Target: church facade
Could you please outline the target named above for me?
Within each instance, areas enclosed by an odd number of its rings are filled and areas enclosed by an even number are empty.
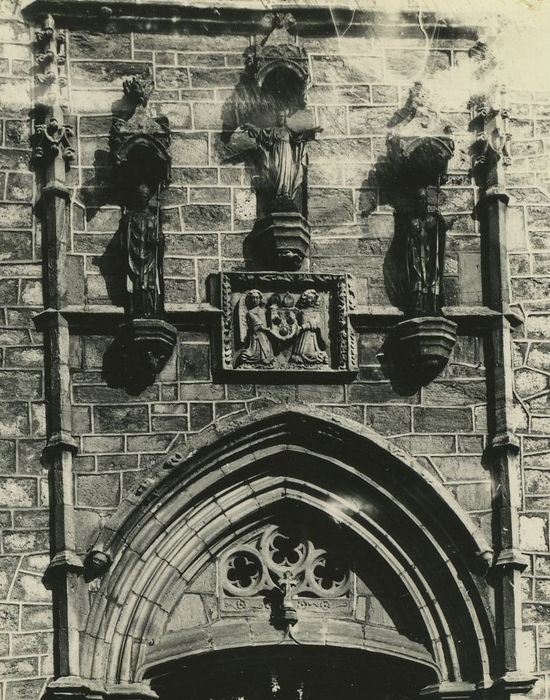
[[[418,7],[391,12],[372,3],[269,3],[257,1],[2,0],[0,214],[0,682],[3,700],[166,700],[359,699],[371,694],[388,700],[546,697],[550,659],[550,285],[547,270],[550,253],[550,92],[503,81],[494,16],[459,17]]]

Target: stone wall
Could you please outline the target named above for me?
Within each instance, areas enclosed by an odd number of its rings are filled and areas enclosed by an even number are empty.
[[[30,48],[31,30],[15,10],[18,3],[7,1],[0,3],[0,92],[2,135],[0,154],[0,340],[2,361],[0,375],[0,519],[1,526],[0,587],[0,679],[4,699],[11,700],[40,697],[46,679],[52,672],[51,595],[43,586],[41,578],[49,560],[48,503],[47,475],[40,464],[45,432],[43,376],[44,366],[41,337],[32,324],[32,316],[42,308],[40,249],[40,238],[34,226],[33,205],[35,194],[34,178],[29,169],[29,119],[32,57]]]
[[[155,383],[137,395],[107,384],[104,359],[113,339],[112,331],[76,330],[71,335],[71,396],[78,453],[73,462],[78,551],[84,555],[103,523],[181,435],[190,435],[229,415],[251,413],[274,402],[296,401],[318,406],[371,427],[417,457],[445,484],[491,540],[491,482],[482,460],[487,443],[487,388],[483,335],[464,323],[449,366],[435,382],[408,397],[395,392],[376,359],[387,332],[387,322],[359,324],[359,373],[347,383],[220,383],[216,377],[210,328],[180,329],[177,350]],[[78,159],[68,174],[72,206],[69,264],[71,305],[109,311],[121,305],[123,291],[113,239],[120,214],[112,188],[107,137],[113,115],[119,112],[122,80],[136,75],[153,89],[151,103],[171,120],[173,178],[161,204],[167,247],[165,264],[167,304],[175,306],[209,301],[207,278],[220,270],[246,270],[242,244],[256,217],[256,204],[247,157],[252,141],[235,130],[235,101],[248,35],[105,33],[76,28],[67,33],[69,99],[77,135]],[[435,39],[426,55],[423,36],[305,37],[312,78],[308,102],[324,132],[309,148],[309,216],[312,226],[311,270],[355,274],[359,306],[395,314],[383,267],[394,232],[393,210],[386,193],[375,184],[372,173],[384,155],[386,135],[391,127],[406,121],[404,110],[412,83],[421,77],[429,87],[431,103],[424,116],[440,129],[450,127],[456,148],[447,185],[441,191],[441,209],[449,223],[445,292],[448,307],[481,307],[482,295],[479,224],[476,213],[477,192],[469,173],[471,144],[469,98],[477,89],[467,52],[473,38]],[[0,5],[2,11],[0,99],[3,105],[0,159],[0,281],[2,366],[0,372],[0,521],[2,529],[0,589],[0,680],[4,685],[4,700],[37,698],[51,669],[50,595],[40,580],[48,560],[47,478],[40,464],[45,432],[41,338],[30,319],[41,307],[40,229],[32,219],[37,187],[29,170],[30,30],[7,0]],[[526,316],[526,323],[515,331],[516,412],[522,459],[522,546],[531,558],[525,577],[525,655],[530,669],[543,677],[550,668],[550,554],[548,524],[550,508],[550,423],[548,378],[550,370],[550,277],[546,275],[550,252],[549,146],[550,94],[509,90],[514,159],[508,175],[511,199],[508,225],[512,300]],[[546,684],[540,682],[536,692],[543,696]]]

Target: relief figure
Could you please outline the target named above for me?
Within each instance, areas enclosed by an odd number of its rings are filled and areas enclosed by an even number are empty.
[[[265,305],[262,294],[258,290],[254,289],[249,291],[240,299],[238,308],[239,320],[240,340],[245,346],[241,351],[237,360],[237,366],[263,367],[268,368],[272,366],[275,358],[269,330],[267,323]]]
[[[326,343],[322,334],[322,319],[319,307],[319,294],[313,289],[307,289],[300,297],[297,303],[298,313],[299,333],[290,358],[290,363],[301,366],[328,365],[328,357],[326,351]]]

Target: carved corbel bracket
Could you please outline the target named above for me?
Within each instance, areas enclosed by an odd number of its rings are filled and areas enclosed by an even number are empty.
[[[388,157],[395,181],[407,188],[415,190],[425,187],[438,187],[446,181],[448,163],[454,153],[454,142],[450,137],[442,136],[404,136],[393,134],[388,137]]]
[[[34,129],[32,159],[34,164],[38,166],[46,165],[60,155],[68,168],[76,158],[76,152],[73,144],[74,134],[73,126],[66,124],[60,125],[57,119],[53,117],[46,123],[35,124]]]

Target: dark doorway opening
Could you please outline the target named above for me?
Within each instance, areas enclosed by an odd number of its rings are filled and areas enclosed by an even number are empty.
[[[151,685],[162,700],[182,700],[188,698],[199,700],[363,700],[370,697],[379,700],[413,700],[423,687],[437,682],[435,671],[421,664],[393,656],[353,649],[326,647],[307,647],[287,644],[276,647],[262,647],[213,652],[195,657],[187,657],[152,670]]]

